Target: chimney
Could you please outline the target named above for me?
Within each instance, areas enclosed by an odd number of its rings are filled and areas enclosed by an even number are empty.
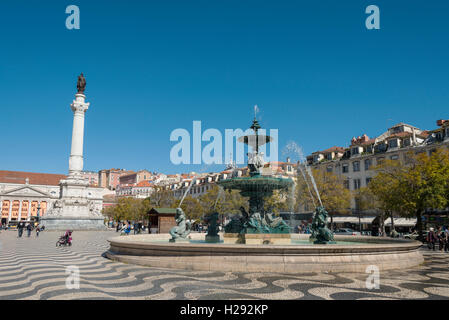
[[[287,157],[286,162],[289,163],[290,163],[290,159],[291,161],[290,157]]]

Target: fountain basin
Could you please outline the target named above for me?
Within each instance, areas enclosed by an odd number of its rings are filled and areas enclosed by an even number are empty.
[[[224,244],[244,244],[263,245],[267,244],[274,245],[287,245],[291,243],[291,235],[289,234],[264,233],[260,234],[251,234],[249,233],[245,234],[229,233],[225,233],[223,236]]]
[[[154,235],[141,235],[116,237],[108,240],[110,244],[110,248],[106,255],[111,260],[152,267],[200,271],[239,272],[270,272],[292,274],[315,272],[350,272],[365,273],[368,266],[378,266],[379,271],[410,268],[421,264],[424,260],[419,250],[422,244],[418,241],[360,236],[335,236],[336,242],[343,241],[344,245],[264,245],[211,243],[195,243],[195,241],[204,240],[204,234],[191,234],[193,243],[169,243],[170,234],[158,234]],[[308,240],[309,235],[291,234],[292,242]]]

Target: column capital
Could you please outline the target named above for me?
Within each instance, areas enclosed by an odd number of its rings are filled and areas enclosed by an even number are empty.
[[[74,113],[80,112],[78,113],[83,113],[89,109],[90,103],[86,103],[85,100],[86,96],[83,94],[76,94],[75,97],[75,99],[71,105],[71,108]]]

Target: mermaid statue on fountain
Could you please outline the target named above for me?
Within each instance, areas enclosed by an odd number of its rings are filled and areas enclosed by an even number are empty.
[[[314,216],[312,222],[312,233],[310,237],[310,241],[313,241],[314,244],[335,244],[333,232],[327,228],[327,220],[328,214],[324,207],[321,206],[316,208]]]
[[[169,232],[172,237],[169,241],[172,242],[188,241],[188,237],[191,231],[191,224],[187,220],[184,212],[181,208],[177,208],[176,210],[175,219],[177,226],[173,227]]]

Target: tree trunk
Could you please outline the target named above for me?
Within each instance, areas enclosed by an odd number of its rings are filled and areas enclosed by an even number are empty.
[[[385,231],[385,223],[384,225],[385,216],[383,210],[380,216],[380,223],[382,235],[384,237],[386,236]]]
[[[331,212],[330,217],[331,218],[330,225],[330,230],[333,231],[333,215]]]
[[[394,221],[393,213],[390,214],[391,222],[391,226],[390,235],[392,235],[395,230]]]

